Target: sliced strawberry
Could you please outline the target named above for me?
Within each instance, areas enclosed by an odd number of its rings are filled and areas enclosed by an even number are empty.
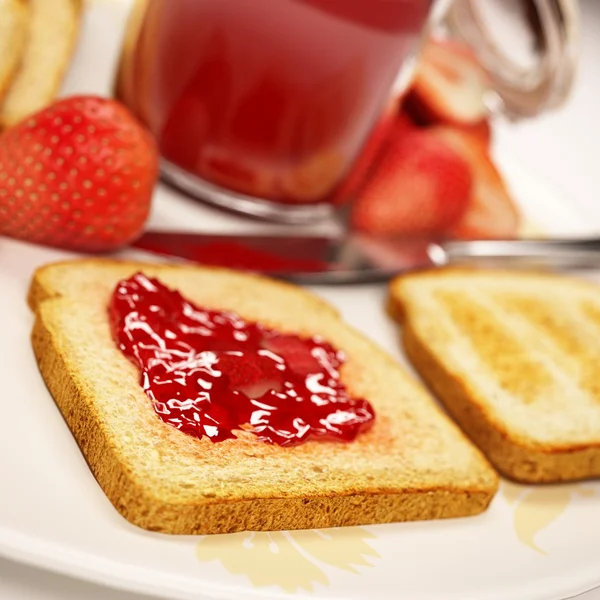
[[[451,235],[462,239],[514,237],[517,233],[520,219],[518,210],[501,175],[495,166],[486,149],[469,135],[457,129],[446,127],[436,127],[428,130],[432,136],[449,145],[468,163],[472,172],[474,184],[469,208],[462,218],[451,228]]]
[[[353,207],[351,220],[354,227],[360,230],[384,235],[399,234],[441,233],[453,227],[462,217],[468,206],[472,183],[471,173],[467,162],[448,145],[441,142],[426,129],[405,131],[389,140],[384,154],[362,190]]]
[[[491,146],[492,133],[489,119],[483,119],[477,123],[468,125],[454,125],[453,128],[472,138],[475,142],[482,144],[487,149]]]
[[[442,123],[468,125],[476,124],[485,119],[488,113],[484,100],[485,94],[489,87],[489,80],[486,72],[468,47],[455,41],[430,39],[426,44],[421,54],[420,61],[414,76],[412,86],[404,102],[406,109],[414,120],[420,124]]]
[[[403,128],[409,129],[415,126],[405,113],[399,113],[397,100],[392,100],[386,107],[351,168],[350,172],[343,183],[336,191],[333,202],[338,205],[342,205],[354,198],[371,171],[384,148],[386,140],[393,134],[398,136]]]
[[[78,250],[103,251],[122,246],[140,234],[149,213],[151,199],[158,172],[158,157],[156,147],[151,137],[125,107],[112,100],[94,97],[75,97],[62,100],[9,129],[0,138],[0,234],[32,242]]]

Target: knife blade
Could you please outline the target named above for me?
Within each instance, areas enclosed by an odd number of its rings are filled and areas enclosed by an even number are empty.
[[[337,237],[300,235],[229,235],[152,230],[146,232],[132,246],[159,255],[179,258],[205,265],[225,267],[255,272],[303,283],[323,284],[330,283],[357,283],[386,281],[402,272],[452,264],[463,264],[515,268],[600,269],[600,238],[561,239],[487,240],[456,241],[422,237],[384,238],[349,232]]]
[[[389,240],[354,234],[347,234],[342,237],[299,235],[288,236],[262,235],[229,235],[152,230],[147,232],[132,244],[135,248],[163,256],[175,257],[204,265],[239,269],[306,283],[351,283],[387,280],[399,272],[431,266],[432,262],[428,252],[433,242],[431,238],[418,237]]]

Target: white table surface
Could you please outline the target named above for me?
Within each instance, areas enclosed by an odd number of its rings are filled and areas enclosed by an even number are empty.
[[[579,79],[574,93],[567,106],[555,113],[519,124],[500,124],[496,129],[495,143],[498,154],[509,154],[548,182],[575,205],[577,210],[600,228],[600,166],[599,162],[600,138],[600,62],[600,2],[596,0],[581,0],[583,19],[582,59]],[[0,600],[150,600],[150,597],[105,588],[40,570],[0,558]],[[580,600],[600,600],[600,588],[576,597]]]

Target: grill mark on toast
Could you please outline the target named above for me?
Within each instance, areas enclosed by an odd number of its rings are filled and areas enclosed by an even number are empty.
[[[584,299],[579,303],[579,308],[586,321],[586,325],[592,329],[596,335],[600,334],[600,305],[592,300]]]
[[[580,307],[572,305],[572,299],[565,302],[550,300],[543,302],[532,298],[509,293],[494,294],[494,299],[510,310],[518,313],[529,320],[548,340],[556,349],[552,353],[558,368],[568,371],[573,378],[576,385],[588,393],[596,402],[600,403],[600,381],[598,374],[600,363],[600,308],[589,302],[582,301]],[[595,317],[589,318],[589,311],[595,311]]]
[[[564,366],[569,364],[574,364],[571,357],[565,353],[546,335],[531,322],[527,315],[523,315],[509,309],[493,299],[489,292],[477,292],[478,302],[499,316],[499,319],[515,338],[519,340],[523,347],[545,367],[552,378],[552,384],[538,398],[541,404],[539,408],[555,416],[555,420],[560,418],[561,411],[565,411],[565,402],[571,402],[579,407],[577,414],[572,416],[570,433],[574,435],[590,430],[590,419],[596,419],[598,406],[593,396],[586,392],[572,376]],[[542,291],[539,295],[543,298],[549,297]],[[530,375],[527,371],[522,371],[520,375]]]
[[[434,294],[443,310],[447,312],[454,325],[462,336],[467,339],[476,355],[499,385],[502,390],[528,404],[535,402],[553,383],[553,378],[549,369],[538,359],[534,358],[529,347],[512,334],[498,316],[497,311],[487,306],[482,298],[470,291],[466,294],[464,289],[437,289]],[[527,378],[521,377],[524,370],[529,374]]]

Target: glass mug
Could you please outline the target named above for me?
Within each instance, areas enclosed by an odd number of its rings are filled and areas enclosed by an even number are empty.
[[[541,44],[540,58],[534,66],[521,67],[498,48],[494,35],[495,23],[482,13],[483,0],[432,1],[428,0],[138,0],[131,15],[116,83],[116,95],[149,127],[160,145],[163,178],[195,196],[238,212],[281,222],[307,222],[330,214],[358,157],[392,92],[396,97],[409,85],[411,69],[421,41],[433,25],[443,21],[445,28],[471,45],[486,67],[503,111],[513,116],[531,116],[561,103],[570,89],[576,61],[578,13],[576,0],[518,0],[528,3]],[[505,6],[513,2],[488,0]]]

